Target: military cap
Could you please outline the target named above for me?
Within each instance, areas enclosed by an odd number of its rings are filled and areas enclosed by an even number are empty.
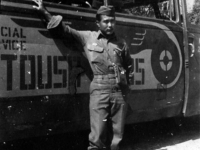
[[[97,14],[102,15],[114,16],[115,15],[115,11],[114,7],[109,5],[110,6],[102,6],[98,9]]]

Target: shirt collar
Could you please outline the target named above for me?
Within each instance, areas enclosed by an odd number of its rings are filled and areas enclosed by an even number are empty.
[[[99,30],[97,34],[97,39],[106,38],[104,34]],[[116,35],[115,34],[114,32],[112,35],[108,40],[117,39]]]

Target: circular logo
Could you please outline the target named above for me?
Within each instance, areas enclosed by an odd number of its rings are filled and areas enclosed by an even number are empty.
[[[154,75],[157,80],[162,84],[169,84],[173,82],[177,77],[179,73],[181,65],[179,52],[176,46],[173,42],[169,40],[165,40],[165,42],[162,42],[153,49],[151,57],[151,63]],[[164,41],[163,39],[162,41]]]
[[[169,71],[171,69],[172,65],[172,56],[170,52],[166,50],[165,50],[161,53],[160,58],[160,64],[161,68],[165,71]]]

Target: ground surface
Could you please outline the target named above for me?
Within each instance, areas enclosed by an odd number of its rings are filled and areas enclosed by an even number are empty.
[[[186,119],[184,121],[180,121],[180,119],[168,119],[157,121],[132,125],[127,125],[125,129],[125,133],[124,138],[121,144],[121,150],[200,150],[200,115],[195,117]],[[71,133],[59,135],[42,137],[28,139],[1,143],[0,150],[86,150],[88,143],[88,135],[89,131],[83,131],[76,133]]]

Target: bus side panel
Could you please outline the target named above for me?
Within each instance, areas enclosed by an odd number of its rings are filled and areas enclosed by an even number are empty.
[[[134,74],[130,84],[130,92],[128,93],[127,100],[129,107],[127,117],[127,121],[128,123],[149,121],[163,118],[177,116],[181,114],[182,106],[183,102],[184,82],[183,57],[183,43],[182,45],[183,38],[182,29],[178,26],[172,22],[164,22],[154,19],[149,19],[133,17],[129,18],[121,18],[120,16],[116,19],[120,22],[117,22],[117,34],[126,39],[128,43],[132,59],[133,59]]]
[[[188,102],[186,110],[186,116],[190,116],[198,114],[200,114],[200,26],[196,25],[190,25],[188,31],[189,29],[190,34],[192,34],[190,38],[189,36],[189,45],[190,43],[194,45],[194,51],[192,51],[192,47],[190,45],[189,54],[189,68],[190,74],[189,79],[190,77],[189,88],[189,93]]]
[[[77,49],[76,44],[74,44],[75,46],[66,47],[60,39],[49,33],[44,22],[40,18],[36,12],[32,9],[32,3],[25,1],[13,1],[1,1],[0,28],[0,111],[0,142],[4,141],[23,138],[61,133],[69,131],[81,130],[89,128],[89,93],[89,85],[91,80],[91,76],[88,64],[85,58],[81,54],[73,51]],[[89,26],[94,23],[92,22],[77,21],[77,24],[84,26]],[[66,44],[71,43],[70,39],[67,39]]]
[[[80,94],[75,96],[65,95],[58,95],[34,96],[26,97],[10,98],[0,99],[0,107],[1,111],[0,118],[0,142],[18,139],[34,137],[41,136],[47,136],[60,133],[71,132],[81,130],[85,130],[89,128],[89,116],[88,107],[89,103],[88,98],[89,100],[88,94]]]

